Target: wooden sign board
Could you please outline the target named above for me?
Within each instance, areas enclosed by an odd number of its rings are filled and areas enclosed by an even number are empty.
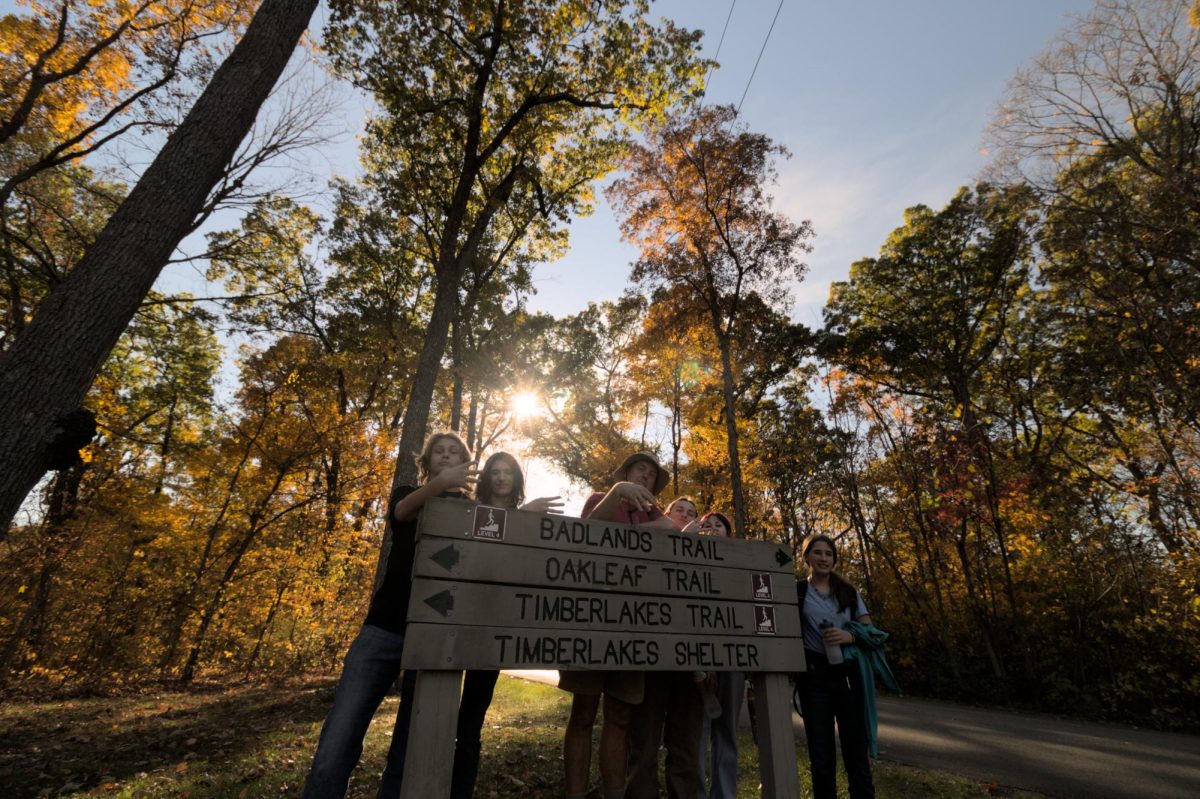
[[[462,582],[416,578],[412,588],[408,618],[410,623],[450,624],[486,627],[517,627],[544,630],[583,630],[616,632],[671,633],[712,636],[779,637],[800,637],[800,619],[793,607],[766,602],[742,602],[662,596],[558,590],[523,586]]]
[[[633,557],[685,565],[749,569],[792,576],[794,572],[792,556],[784,547],[764,541],[748,541],[584,519],[475,505],[459,500],[435,499],[428,502],[421,515],[421,536],[483,541],[597,555]]]
[[[685,596],[727,601],[733,600],[795,603],[794,580],[777,573],[696,565],[690,562],[678,563],[526,547],[512,547],[489,542],[423,537],[417,544],[413,576],[462,581],[668,596]]]
[[[760,767],[765,796],[786,799],[799,796],[786,674],[805,669],[791,554],[778,545],[481,506],[460,500],[430,499],[421,514],[402,666],[418,671],[412,722],[421,732],[410,736],[401,799],[448,796],[459,687],[462,669],[536,668],[586,670],[748,671],[753,674],[760,701]]]
[[[407,627],[403,657],[405,668],[428,669],[560,669],[581,670],[760,671],[789,672],[802,657],[802,638],[788,638],[678,635],[673,633],[638,633],[567,630],[546,631],[517,628],[411,624]]]

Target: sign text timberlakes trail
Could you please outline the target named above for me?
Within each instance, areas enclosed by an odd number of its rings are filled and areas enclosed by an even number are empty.
[[[404,662],[405,668],[432,669],[495,668],[750,670],[792,672],[804,667],[790,553],[776,545],[473,505],[462,500],[429,500],[420,519]]]
[[[583,629],[655,633],[667,631],[701,635],[727,635],[795,637],[799,635],[799,616],[792,612],[778,612],[789,607],[765,602],[716,601],[706,598],[675,597],[549,589],[523,586],[436,580],[417,578],[413,585],[408,619],[412,623],[425,623],[565,630]]]

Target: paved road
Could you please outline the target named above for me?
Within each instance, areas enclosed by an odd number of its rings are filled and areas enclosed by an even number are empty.
[[[1055,797],[1097,799],[1197,799],[1200,795],[1200,738],[992,710],[987,710],[916,699],[879,697],[880,758],[924,768],[936,768],[986,782],[1038,792]],[[521,672],[516,675],[556,685],[557,672]],[[798,716],[792,716],[798,740],[803,740],[803,726]],[[743,725],[749,724],[743,711]]]
[[[982,781],[1031,790],[1057,797],[1084,797],[1194,799],[1200,796],[1200,737],[1157,732],[975,708],[909,698],[880,698],[878,705],[881,758],[922,767],[943,769]],[[797,736],[802,738],[802,726],[796,718]]]

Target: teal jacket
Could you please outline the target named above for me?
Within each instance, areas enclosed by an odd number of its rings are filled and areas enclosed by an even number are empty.
[[[872,758],[878,758],[877,728],[878,724],[875,696],[875,677],[877,676],[889,690],[899,693],[900,689],[884,655],[883,646],[889,635],[873,625],[850,621],[842,625],[843,629],[855,636],[856,644],[843,646],[844,659],[857,663],[861,675],[864,695],[863,702],[869,753]]]

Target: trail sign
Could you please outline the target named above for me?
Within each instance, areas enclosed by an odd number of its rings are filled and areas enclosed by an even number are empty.
[[[783,612],[783,606],[762,601],[753,603],[678,596],[651,596],[621,593],[602,593],[584,590],[562,590],[525,586],[437,580],[419,577],[414,581],[408,619],[410,623],[455,624],[489,627],[517,627],[547,630],[585,630],[623,632],[672,633],[712,636],[764,636],[795,638],[800,635],[798,613]]]
[[[786,600],[786,592],[778,592],[783,576],[766,571],[697,565],[690,561],[666,561],[503,545],[471,540],[451,541],[440,538],[428,538],[418,542],[415,557],[414,576],[419,577],[483,583],[689,597],[703,599],[777,602]],[[791,599],[795,605],[794,590]]]
[[[413,722],[422,733],[410,735],[402,797],[445,797],[449,790],[450,764],[444,753],[452,750],[462,669],[535,668],[569,670],[747,671],[753,674],[760,702],[760,751],[764,796],[798,797],[786,674],[805,669],[791,553],[777,545],[477,505],[460,500],[430,499],[421,513],[402,667],[418,670]]]

